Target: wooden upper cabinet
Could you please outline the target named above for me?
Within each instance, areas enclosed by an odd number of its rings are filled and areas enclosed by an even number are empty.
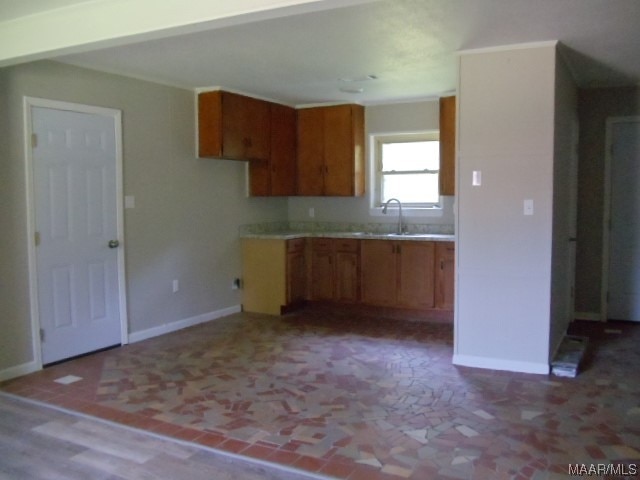
[[[455,194],[455,159],[456,155],[455,151],[456,141],[456,96],[444,97],[440,99],[440,118],[439,116],[440,129],[440,195],[448,195],[450,196]]]
[[[343,105],[302,109],[298,111],[297,165],[298,194],[309,196],[358,196],[364,194],[364,107],[357,105]]]
[[[298,191],[299,195],[318,196],[323,195],[324,187],[323,177],[324,173],[324,107],[310,108],[298,110],[297,117],[297,179]]]
[[[287,196],[296,194],[296,109],[279,104],[271,103],[270,108],[270,154],[268,160],[252,160],[249,166],[250,192],[251,196]]]
[[[269,102],[245,96],[222,91],[199,93],[198,100],[199,156],[239,160],[268,160],[270,152],[270,106]]]

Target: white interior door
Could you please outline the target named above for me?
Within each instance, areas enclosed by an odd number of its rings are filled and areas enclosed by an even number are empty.
[[[42,363],[46,364],[121,343],[121,329],[118,268],[117,175],[116,133],[114,117],[49,108],[32,107],[31,112],[33,138],[32,149],[36,238],[36,262],[39,318],[41,330]]]
[[[640,120],[615,122],[611,124],[611,191],[608,288],[608,319],[640,321]]]

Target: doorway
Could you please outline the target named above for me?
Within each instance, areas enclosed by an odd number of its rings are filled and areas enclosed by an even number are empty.
[[[640,117],[610,118],[607,123],[607,157],[605,176],[605,198],[608,203],[605,206],[604,242],[606,255],[603,278],[606,278],[606,292],[603,304],[606,310],[603,319],[640,321],[640,131]]]
[[[26,98],[25,103],[29,144],[27,162],[31,184],[29,191],[29,220],[33,242],[30,246],[30,263],[34,344],[41,366],[126,342],[127,335],[124,278],[124,264],[122,203],[121,113],[116,110],[30,98]]]

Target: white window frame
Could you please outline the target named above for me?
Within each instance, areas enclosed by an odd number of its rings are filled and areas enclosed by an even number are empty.
[[[382,183],[381,158],[382,144],[394,142],[413,141],[433,141],[439,139],[439,130],[425,130],[427,131],[407,132],[382,133],[370,135],[369,143],[370,151],[369,159],[370,179],[370,214],[373,216],[382,216],[381,207]],[[442,196],[439,194],[439,201],[435,203],[409,204],[403,204],[403,215],[407,216],[428,217],[443,216],[442,200]],[[397,205],[394,201],[388,208],[397,208]]]

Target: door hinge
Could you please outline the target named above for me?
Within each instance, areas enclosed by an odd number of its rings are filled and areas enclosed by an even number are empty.
[[[45,330],[42,328],[40,328],[39,333],[40,337],[40,341],[42,344],[45,340]]]
[[[41,241],[41,237],[39,232],[36,231],[34,235],[35,246],[39,246]]]
[[[38,141],[37,140],[37,134],[33,133],[32,132],[31,139],[31,147],[36,149]]]

